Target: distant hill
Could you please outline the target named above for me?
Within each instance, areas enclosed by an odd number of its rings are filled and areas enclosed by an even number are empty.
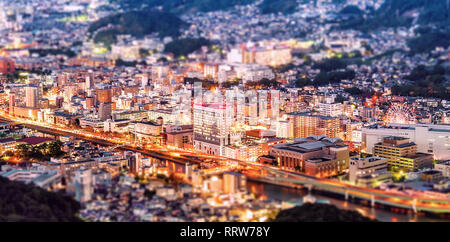
[[[55,192],[50,192],[30,184],[26,184],[21,182],[10,181],[7,179],[0,176],[0,221],[3,222],[82,222],[76,215],[81,205],[76,201],[68,196],[59,194]]]
[[[341,23],[339,28],[346,29],[356,29],[366,32],[376,30],[380,28],[405,26],[408,27],[415,25],[420,26],[417,37],[408,41],[408,45],[411,49],[410,54],[422,53],[426,53],[438,46],[446,48],[450,45],[450,0],[385,0],[379,9],[370,12],[365,16],[361,15],[357,17]]]
[[[256,0],[110,0],[110,2],[114,2],[119,4],[123,7],[128,8],[139,8],[144,6],[149,7],[162,7],[162,11],[169,12],[176,14],[180,14],[191,13],[198,11],[205,12],[213,11],[224,10],[237,5],[245,5],[253,3]]]
[[[144,7],[148,7],[152,8],[157,7],[161,7],[163,11],[178,14],[194,13],[198,11],[202,12],[206,12],[222,10],[226,10],[237,5],[246,5],[254,3],[257,0],[110,0],[110,2],[119,4],[124,9],[138,9]],[[289,14],[295,12],[297,8],[297,0],[263,0],[263,2],[258,6],[263,14],[277,13],[280,12],[285,14]]]
[[[340,209],[333,205],[325,204],[316,204],[306,203],[306,204],[289,209],[283,210],[278,214],[274,220],[274,222],[374,222],[376,221],[366,217],[355,211],[345,210]]]
[[[260,9],[263,14],[277,13],[280,12],[286,14],[294,13],[297,9],[298,5],[296,0],[264,0],[259,6]]]
[[[353,5],[349,5],[345,7],[338,13],[342,14],[353,15],[361,15],[365,12],[363,11],[362,10],[358,8],[358,6]]]
[[[450,24],[450,0],[387,0],[376,10],[368,13],[367,17],[362,17],[343,23],[342,27],[359,29],[364,31],[373,30],[382,27],[388,27],[409,26],[413,24],[427,25],[432,24],[439,27],[444,27],[448,28]]]
[[[450,75],[450,67],[438,64],[434,65],[436,66],[431,67],[427,67],[423,65],[420,65],[414,68],[409,75],[404,78],[411,82],[400,86],[399,85],[395,85],[390,89],[394,95],[409,96],[432,97],[437,98],[441,98],[446,100],[450,100],[450,84],[447,80],[446,76]]]
[[[149,10],[143,10],[141,11],[132,11],[111,15],[100,19],[92,23],[89,27],[88,31],[94,35],[94,40],[97,44],[101,42],[108,46],[116,41],[117,34],[118,35],[128,34],[137,37],[142,37],[149,34],[157,33],[162,37],[170,36],[177,37],[180,33],[180,29],[188,25],[173,14],[159,11]],[[113,26],[111,28],[101,29],[109,25]]]

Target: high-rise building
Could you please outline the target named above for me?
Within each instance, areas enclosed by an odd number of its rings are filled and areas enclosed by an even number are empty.
[[[71,100],[73,96],[77,94],[79,88],[78,86],[73,84],[68,84],[70,85],[65,85],[64,88],[63,92],[64,100],[67,103],[69,103]]]
[[[142,88],[146,87],[149,83],[148,74],[143,74],[141,78],[141,86]]]
[[[112,106],[110,102],[109,103],[102,102],[99,106],[98,116],[100,120],[105,121],[109,119],[111,119],[112,111]]]
[[[223,103],[218,103],[206,104],[196,103],[194,106],[194,149],[210,154],[219,155],[223,155],[224,151],[224,147],[230,143],[230,135],[232,123],[232,110],[230,106]]]
[[[10,115],[14,115],[14,108],[16,104],[15,103],[15,94],[16,96],[15,92],[10,92],[9,97],[9,113]]]
[[[303,137],[307,137],[311,135],[323,135],[329,137],[338,137],[340,130],[340,123],[339,118],[335,117],[330,117],[321,115],[317,115],[309,112],[302,112],[298,113],[288,113],[287,116],[290,123],[292,123],[293,131],[293,137],[296,138]]]
[[[39,103],[42,97],[42,89],[40,86],[32,84],[28,85],[22,84],[14,84],[10,85],[10,93],[14,93],[14,106],[17,107],[22,107],[37,108],[39,107]],[[10,98],[12,97],[10,94]]]
[[[68,73],[63,73],[57,76],[57,85],[60,89],[61,88],[67,83],[68,79]]]
[[[104,89],[100,89],[96,90],[97,100],[100,103],[105,103],[112,102],[112,90],[110,88],[106,88]]]
[[[270,113],[269,111],[270,119],[276,121],[279,119],[280,112],[279,114],[280,108],[280,99],[281,95],[279,90],[270,90],[270,107],[269,105]]]
[[[86,109],[92,109],[95,105],[95,101],[94,97],[89,97],[91,96],[87,97],[86,98],[86,105],[85,103]]]
[[[280,104],[280,91],[278,90],[258,90],[258,114],[259,122],[263,123],[267,120],[278,120],[279,116]]]
[[[219,193],[223,191],[223,180],[219,178],[220,177],[213,175],[215,176],[211,176],[209,179],[205,179],[203,182],[203,189],[206,191]]]
[[[94,84],[95,76],[93,72],[89,72],[86,74],[85,81],[85,90],[86,92],[90,89],[94,87]]]
[[[63,105],[64,101],[64,97],[60,96],[57,96],[55,100],[55,103],[56,107],[61,108]]]
[[[140,171],[142,166],[141,161],[141,153],[137,153],[133,156],[130,156],[128,160],[129,164],[129,171],[134,174],[138,174]]]
[[[26,101],[25,105],[26,107],[30,107],[37,108],[39,105],[40,96],[39,87],[34,85],[30,85],[25,87],[25,101]]]

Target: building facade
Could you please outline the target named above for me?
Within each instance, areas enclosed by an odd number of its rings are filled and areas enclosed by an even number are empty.
[[[372,157],[360,158],[362,157],[352,158],[349,163],[349,179],[353,184],[366,187],[375,187],[379,185],[379,183],[391,180],[391,175],[388,169],[388,161],[386,158],[373,156]]]
[[[403,169],[403,170],[412,171],[420,170],[426,168],[432,168],[433,158],[431,154],[421,153],[417,152],[417,145],[406,138],[394,136],[391,136],[383,138],[382,142],[375,144],[374,149],[374,155],[387,158],[389,167]]]
[[[362,128],[362,150],[368,153],[373,153],[375,144],[381,142],[384,137],[391,136],[395,136],[407,138],[417,145],[417,151],[423,153],[428,153],[433,154],[435,160],[446,160],[450,159],[450,126],[446,125],[420,124],[407,125],[395,124],[391,124],[387,126],[380,126],[376,125]]]
[[[340,130],[340,123],[339,118],[313,114],[308,112],[304,112],[300,113],[288,113],[287,117],[289,121],[292,125],[293,131],[293,137],[296,138],[307,137],[311,135],[323,135],[329,137],[338,137]]]
[[[343,143],[343,141],[337,138],[328,138],[324,136],[309,136],[311,137],[296,140],[292,143],[281,144],[272,146],[269,153],[270,156],[274,157],[278,166],[284,169],[306,172],[306,171],[311,175],[324,177],[327,176],[333,176],[341,173],[348,168],[349,156],[348,146]]]
[[[224,104],[194,104],[194,149],[198,150],[205,153],[217,155],[224,155],[224,147],[230,143],[231,126],[232,126],[231,108]]]

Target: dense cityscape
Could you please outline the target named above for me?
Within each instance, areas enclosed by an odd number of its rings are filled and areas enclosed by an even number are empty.
[[[182,1],[174,0],[0,0],[0,221],[173,222],[230,222],[381,221],[385,222],[450,221],[450,15],[450,0],[201,0]]]

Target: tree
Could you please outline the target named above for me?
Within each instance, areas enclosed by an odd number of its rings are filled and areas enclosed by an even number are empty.
[[[242,80],[243,79],[238,78],[234,78],[234,79],[223,83],[220,85],[224,88],[230,88],[230,87],[239,85]]]
[[[342,102],[347,101],[347,99],[343,97],[343,96],[339,94],[339,95],[336,96],[335,101],[337,103],[344,103]]]
[[[25,184],[21,182],[11,181],[0,176],[0,221],[7,222],[82,222],[76,215],[80,208],[80,204],[72,198],[55,192],[50,192],[30,184]]]
[[[377,221],[369,218],[365,217],[356,211],[346,210],[340,209],[333,205],[327,204],[318,204],[306,203],[306,204],[289,209],[281,211],[272,222],[373,222]]]
[[[345,88],[344,91],[352,95],[362,95],[363,93],[363,91],[357,87],[353,87],[349,88]]]
[[[267,88],[272,87],[270,88],[278,87],[280,84],[274,79],[270,79],[264,78],[258,81],[248,82],[247,81],[246,86],[253,88],[261,87],[263,88]]]
[[[17,145],[16,146],[16,150],[15,155],[19,158],[23,158],[30,157],[32,154],[32,149],[31,145],[25,144],[19,144]]]
[[[14,152],[12,151],[7,151],[3,153],[3,156],[10,156],[8,157],[14,156]]]
[[[123,35],[128,34],[140,38],[152,33],[157,33],[162,37],[171,36],[176,37],[180,34],[179,30],[188,25],[180,19],[171,13],[145,9],[146,10],[130,11],[107,16],[100,19],[90,24],[88,31],[90,33],[95,33],[94,40],[97,43],[104,43],[107,47],[116,42],[117,35]]]
[[[55,142],[46,143],[39,145],[31,146],[33,145],[25,144],[18,144],[16,147],[15,155],[19,158],[25,160],[31,160],[35,161],[50,160],[50,157],[59,157],[63,155],[64,153],[61,149],[63,144],[59,141],[53,141]]]
[[[354,5],[349,5],[345,7],[340,11],[340,14],[345,14],[356,15],[360,15],[364,13],[363,11],[356,6]]]
[[[326,72],[321,72],[317,74],[314,80],[314,85],[316,86],[327,85],[331,83],[337,83],[341,81],[342,80],[350,80],[354,78],[356,73],[352,70],[346,70],[346,71]]]
[[[311,85],[314,83],[310,80],[312,79],[306,78],[300,78],[295,81],[295,85],[297,88],[301,88],[305,86]]]
[[[341,69],[345,69],[347,65],[343,60],[336,58],[329,58],[331,59],[326,59],[313,65],[314,70],[315,69],[319,69],[323,72],[328,72]]]
[[[173,53],[176,57],[185,56],[199,49],[203,46],[210,46],[211,42],[208,40],[204,38],[185,38],[183,39],[177,39],[170,42],[165,45],[164,50],[165,53]]]
[[[119,59],[116,60],[115,63],[116,66],[128,66],[128,67],[132,66],[136,66],[137,62],[135,61],[125,61],[119,58]]]
[[[414,68],[411,73],[405,78],[413,82],[402,86],[394,85],[391,89],[391,91],[394,95],[409,96],[434,97],[449,100],[450,98],[449,92],[446,86],[446,79],[445,75],[450,72],[450,68],[444,68],[442,65],[438,64],[432,67],[427,67],[423,65],[420,65]]]
[[[296,0],[264,0],[259,6],[260,9],[263,14],[267,14],[276,13],[280,12],[284,14],[290,14],[295,12],[298,6]]]
[[[144,196],[148,198],[150,201],[156,193],[155,191],[151,191],[147,189],[144,191]]]

